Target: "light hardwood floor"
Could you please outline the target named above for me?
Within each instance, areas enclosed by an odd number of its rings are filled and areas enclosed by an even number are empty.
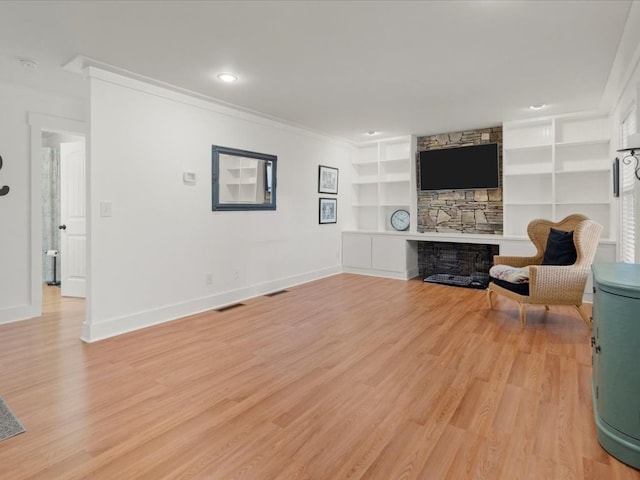
[[[45,287],[45,312],[41,318],[0,326],[0,393],[27,428],[27,432],[0,443],[0,479],[242,479],[509,479],[561,480],[570,479],[640,479],[640,473],[609,456],[597,443],[590,393],[590,330],[570,308],[530,309],[526,330],[520,330],[517,306],[506,299],[496,298],[496,310],[488,310],[484,291],[344,274],[289,289],[288,293],[249,300],[241,307],[221,312],[212,311],[92,344],[79,341],[84,302],[59,298],[53,287]]]

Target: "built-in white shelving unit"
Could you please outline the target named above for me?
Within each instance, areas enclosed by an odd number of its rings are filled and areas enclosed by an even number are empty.
[[[612,227],[612,178],[611,125],[608,115],[597,113],[570,115],[503,123],[503,168],[504,234],[512,236],[526,236],[526,226],[533,218],[545,218],[559,220],[572,213],[581,213],[601,223],[604,227],[602,238],[608,240],[615,236]]]
[[[389,220],[391,215],[395,210],[404,209],[410,212],[412,224],[410,228],[413,229],[415,212],[412,211],[412,195],[415,196],[415,188],[411,188],[415,184],[414,163],[416,147],[415,137],[408,136],[366,143],[359,147],[357,155],[352,165],[353,170],[352,175],[353,200],[352,204],[354,221],[356,230],[374,231],[393,231]]]

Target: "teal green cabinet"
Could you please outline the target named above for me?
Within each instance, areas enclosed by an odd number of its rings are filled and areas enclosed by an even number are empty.
[[[592,355],[592,387],[594,411],[599,442],[611,455],[636,468],[640,467],[640,264],[593,264],[592,269],[594,280]]]

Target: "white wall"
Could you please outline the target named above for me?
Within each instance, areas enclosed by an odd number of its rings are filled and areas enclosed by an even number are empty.
[[[340,185],[347,185],[353,146],[329,138],[90,67],[89,201],[90,205],[88,318],[83,331],[83,339],[91,341],[340,272],[341,231],[348,214],[348,197],[343,186],[339,200],[337,224],[318,225],[318,164],[340,168]],[[277,155],[277,211],[211,212],[211,148],[214,144]],[[183,185],[182,171],[194,171],[198,178],[195,186]],[[100,217],[100,202],[112,202],[112,217]],[[214,277],[212,285],[205,283],[208,272]]]
[[[0,154],[3,158],[3,167],[0,171],[0,186],[9,185],[10,193],[0,199],[0,323],[23,319],[39,314],[40,298],[34,299],[31,288],[32,280],[31,183],[30,130],[27,118],[29,111],[48,115],[82,120],[84,115],[84,103],[79,99],[72,99],[42,93],[19,87],[0,84]],[[35,261],[41,262],[39,253]],[[34,233],[39,237],[40,231]]]

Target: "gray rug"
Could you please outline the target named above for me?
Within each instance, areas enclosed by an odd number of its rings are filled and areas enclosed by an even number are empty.
[[[24,432],[25,429],[21,422],[17,419],[3,399],[0,396],[0,441],[4,440]]]

